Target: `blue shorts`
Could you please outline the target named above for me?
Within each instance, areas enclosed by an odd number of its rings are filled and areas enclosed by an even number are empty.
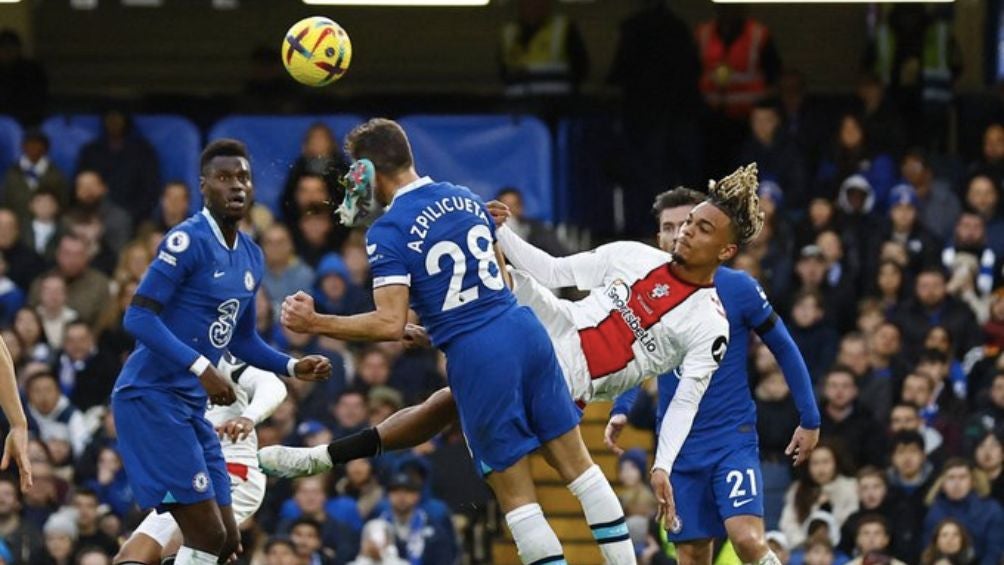
[[[683,529],[677,533],[669,532],[669,539],[673,542],[728,537],[723,523],[728,518],[739,515],[751,515],[762,517],[764,512],[763,484],[756,441],[745,441],[741,444],[702,452],[699,457],[689,454],[683,462],[679,458],[673,468],[671,479],[677,512]]]
[[[112,405],[118,438],[118,447],[128,479],[137,501],[142,508],[155,508],[161,513],[174,504],[185,505],[215,499],[220,506],[231,505],[230,481],[218,437],[211,423],[205,419],[205,406],[197,407],[174,394],[154,389],[142,389],[141,394],[113,395]]]
[[[492,321],[471,332],[455,337],[445,348],[449,384],[457,407],[462,428],[476,466],[483,475],[495,470],[505,470],[545,443],[570,431],[580,423],[581,412],[572,399],[546,330],[527,307],[514,307]]]

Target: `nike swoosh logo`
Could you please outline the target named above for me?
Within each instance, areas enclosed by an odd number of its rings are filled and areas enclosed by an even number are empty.
[[[368,255],[372,255],[376,252],[377,246],[376,244],[371,244],[366,246],[366,250]]]
[[[225,275],[225,272],[219,271],[217,271],[213,273],[213,278],[219,278]]]
[[[755,499],[747,499],[743,501],[733,501],[733,506],[734,508],[738,508],[743,506],[753,501]]]

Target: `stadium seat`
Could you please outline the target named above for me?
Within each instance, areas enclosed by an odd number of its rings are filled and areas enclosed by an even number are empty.
[[[187,184],[192,194],[192,211],[198,209],[201,205],[198,183],[198,160],[201,149],[201,135],[197,127],[184,117],[172,115],[138,115],[133,118],[137,129],[154,148],[158,156],[162,181],[181,180]],[[99,115],[62,115],[49,118],[43,124],[42,129],[49,136],[52,147],[50,154],[56,165],[69,175],[74,174],[78,154],[81,148],[100,134],[101,127]]]
[[[560,121],[557,127],[555,168],[557,177],[555,194],[556,222],[588,226],[601,231],[610,231],[613,224],[614,214],[613,190],[616,184],[611,177],[611,161],[616,152],[615,144],[616,134],[610,121],[600,118],[571,118]]]
[[[0,177],[4,174],[9,166],[13,164],[17,159],[20,152],[20,145],[22,137],[22,130],[18,122],[11,118],[6,116],[0,116]]]
[[[256,116],[236,115],[222,119],[213,126],[208,135],[208,140],[230,137],[242,140],[246,143],[251,154],[256,200],[266,205],[277,215],[281,214],[280,197],[291,166],[299,155],[304,135],[309,126],[320,121],[333,130],[340,145],[345,134],[364,120],[360,116],[350,115],[302,116]]]
[[[479,115],[449,116],[415,115],[399,120],[409,135],[419,173],[429,175],[435,180],[443,180],[467,186],[486,200],[493,198],[501,187],[512,186],[519,188],[524,195],[525,211],[528,216],[547,221],[554,220],[554,197],[552,191],[552,144],[549,130],[540,120],[528,116]]]

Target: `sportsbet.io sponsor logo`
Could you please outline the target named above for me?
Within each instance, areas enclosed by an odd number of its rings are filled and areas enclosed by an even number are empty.
[[[648,330],[644,328],[641,321],[628,304],[631,294],[631,290],[629,286],[621,280],[617,279],[606,289],[606,295],[612,302],[614,306],[623,320],[627,325],[638,342],[649,352],[656,352],[656,347],[655,339]]]

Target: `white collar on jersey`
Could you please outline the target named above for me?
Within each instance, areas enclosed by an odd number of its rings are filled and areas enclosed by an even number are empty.
[[[398,198],[407,193],[409,193],[423,186],[434,183],[429,176],[424,176],[398,189],[398,190],[393,197],[391,202],[387,207],[388,210]]]
[[[239,239],[239,234],[235,239],[233,248],[228,246],[220,228],[215,219],[205,206],[201,211],[201,213],[207,220],[211,229],[217,240],[223,247],[229,251],[236,250]]]

